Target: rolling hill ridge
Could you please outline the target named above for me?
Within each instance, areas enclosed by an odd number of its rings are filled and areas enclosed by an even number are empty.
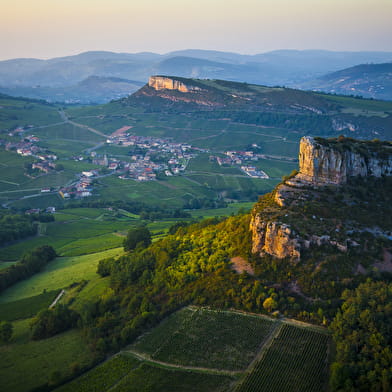
[[[366,98],[372,98],[388,100],[392,100],[392,63],[385,63],[381,64],[365,64],[359,65],[325,75],[317,80],[312,81],[302,84],[300,88],[305,88],[315,90],[347,95],[355,95],[362,96]]]

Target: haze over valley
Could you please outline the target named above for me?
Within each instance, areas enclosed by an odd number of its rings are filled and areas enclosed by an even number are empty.
[[[52,102],[79,103],[102,103],[128,95],[134,92],[145,83],[151,75],[159,74],[196,78],[218,79],[274,86],[285,86],[306,89],[317,89],[321,91],[383,99],[392,99],[390,81],[392,52],[337,52],[321,50],[281,50],[253,55],[242,55],[237,53],[201,50],[183,50],[162,55],[154,53],[137,53],[87,52],[77,55],[46,60],[30,59],[14,59],[0,62],[0,92],[11,95],[42,99]],[[360,64],[375,64],[363,66],[364,70],[360,73]],[[344,68],[354,67],[352,73]],[[342,79],[339,72],[346,76]],[[329,75],[335,71],[336,76]],[[333,77],[342,81],[338,82]]]

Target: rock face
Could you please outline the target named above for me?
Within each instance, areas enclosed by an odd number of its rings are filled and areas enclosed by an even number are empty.
[[[288,225],[276,222],[267,222],[263,221],[259,214],[252,216],[250,227],[252,232],[252,252],[257,253],[261,255],[265,254],[269,254],[280,259],[289,258],[293,261],[297,262],[300,258],[300,250],[301,246],[295,234]]]
[[[349,177],[362,176],[371,176],[380,177],[384,175],[388,176],[392,174],[392,152],[386,156],[379,153],[370,149],[366,150],[366,146],[360,151],[355,151],[339,149],[332,145],[331,146],[318,143],[313,137],[302,137],[300,144],[299,161],[300,169],[296,179],[316,185],[336,184],[337,185],[346,183]]]
[[[187,93],[193,91],[201,91],[200,87],[187,85],[179,80],[167,77],[161,76],[151,76],[149,79],[148,85],[158,91],[161,90],[176,90],[180,92]]]
[[[311,137],[302,137],[300,145],[299,162],[300,168],[299,173],[276,188],[274,192],[274,200],[280,207],[293,206],[311,200],[322,186],[329,185],[339,186],[346,183],[350,177],[360,176],[364,177],[369,176],[379,177],[392,175],[392,144],[387,142],[363,142],[350,139],[322,139],[316,140]],[[349,238],[339,240],[324,233],[318,236],[313,233],[307,233],[301,237],[287,224],[279,222],[279,218],[273,218],[255,208],[253,212],[250,227],[252,234],[252,252],[262,255],[268,254],[280,259],[288,258],[296,262],[300,260],[302,250],[308,248],[312,245],[317,246],[327,245],[336,247],[340,252],[347,252],[347,245],[352,245]],[[318,227],[322,227],[323,223],[320,223]]]

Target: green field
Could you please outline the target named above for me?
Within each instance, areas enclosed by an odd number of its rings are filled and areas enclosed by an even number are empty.
[[[5,320],[10,321],[29,318],[34,316],[41,310],[49,307],[58,294],[60,290],[52,290],[33,296],[10,302],[0,303],[0,320]]]
[[[64,288],[76,282],[80,282],[83,280],[88,280],[99,279],[96,273],[97,265],[100,259],[116,256],[123,252],[122,248],[117,248],[97,253],[89,254],[84,256],[66,257],[59,257],[47,264],[45,268],[40,272],[34,275],[28,279],[17,283],[2,293],[0,297],[0,303],[10,302],[38,295],[46,291],[56,290]]]
[[[1,126],[0,129],[29,125],[38,126],[62,122],[55,106],[50,105],[39,102],[20,99],[13,99],[8,97],[0,96],[0,105],[2,109],[0,112],[0,122]]]
[[[89,365],[92,359],[90,351],[79,331],[73,330],[43,340],[35,341],[30,341],[29,319],[14,322],[14,335],[10,343],[5,345],[0,345],[0,392],[25,392],[51,381],[52,378],[69,377],[72,373],[72,367],[76,364],[81,367]]]
[[[56,389],[55,392],[91,392],[95,391],[98,392],[102,391],[102,392],[106,391],[117,384],[124,377],[135,368],[140,365],[140,361],[129,356],[118,355],[91,370],[84,375],[71,382],[68,383]]]
[[[34,134],[41,139],[60,140],[71,141],[86,142],[90,143],[104,141],[105,138],[86,129],[68,123],[64,123],[59,125],[49,126],[34,130]]]
[[[55,215],[55,222],[45,223],[40,224],[40,233],[39,235],[2,248],[0,259],[4,261],[19,259],[26,249],[32,249],[39,246],[46,245],[50,245],[55,248],[58,255],[63,256],[74,256],[92,253],[118,247],[122,245],[123,237],[129,229],[140,222],[132,217],[114,218],[114,212],[102,209],[87,208],[67,209],[59,211]]]

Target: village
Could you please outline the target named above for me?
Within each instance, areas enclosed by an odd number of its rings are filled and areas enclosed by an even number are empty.
[[[209,159],[216,160],[219,166],[240,166],[240,169],[247,175],[253,178],[257,178],[268,179],[269,177],[265,172],[257,168],[253,165],[246,164],[249,162],[257,162],[259,159],[264,158],[264,155],[258,154],[251,150],[247,150],[243,151],[225,151],[225,157],[213,156]],[[257,144],[253,144],[251,148],[258,148]]]
[[[77,179],[58,189],[54,189],[47,187],[41,189],[41,194],[56,191],[64,199],[78,199],[92,196],[94,188],[100,178],[115,175],[122,180],[131,180],[142,182],[155,180],[160,176],[168,177],[182,174],[186,169],[190,160],[201,153],[209,153],[209,150],[198,148],[186,143],[176,143],[168,139],[149,136],[139,136],[129,132],[132,127],[124,126],[108,136],[103,146],[105,151],[98,153],[95,148],[78,155],[67,158],[76,161],[84,161],[100,167],[95,169],[82,171],[76,175]],[[30,177],[44,175],[64,169],[61,164],[56,164],[57,156],[38,145],[40,139],[32,134],[26,135],[30,128],[18,127],[9,133],[9,136],[19,136],[21,140],[17,142],[1,140],[7,151],[14,151],[21,156],[37,158],[37,160],[26,167],[26,175]],[[253,178],[270,178],[265,172],[256,168],[252,163],[258,160],[261,156],[250,149],[245,151],[226,151],[218,156],[210,155],[210,161],[215,161],[221,166],[239,166],[243,173]],[[126,151],[127,159],[121,159],[106,153],[105,147],[109,148],[112,146],[123,147]]]

